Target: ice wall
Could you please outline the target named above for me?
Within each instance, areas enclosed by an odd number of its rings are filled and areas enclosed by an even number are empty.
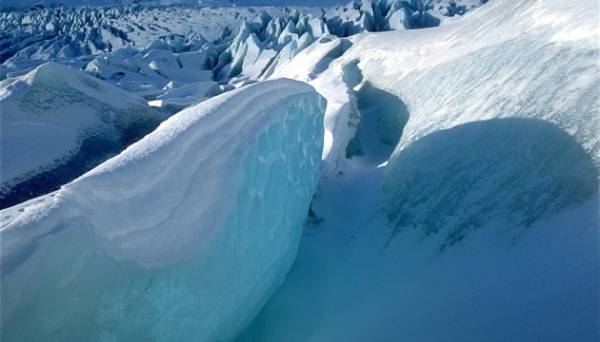
[[[412,143],[430,133],[469,122],[497,118],[517,117],[547,121],[570,133],[598,162],[600,150],[600,140],[595,132],[600,122],[597,112],[599,105],[597,100],[600,70],[597,64],[599,50],[595,39],[600,30],[595,19],[599,11],[594,1],[583,1],[577,6],[571,6],[560,1],[539,1],[532,0],[516,3],[505,1],[491,2],[451,25],[425,30],[383,33],[379,36],[365,36],[343,56],[348,61],[357,60],[364,77],[378,87],[397,95],[407,104],[410,116],[397,149],[396,155]]]
[[[327,97],[326,131],[333,132],[330,157],[342,146],[339,132],[356,132],[364,149],[352,149],[352,158],[336,165],[338,171],[324,176],[311,207],[312,213],[296,261],[287,279],[238,341],[566,341],[595,341],[600,335],[598,186],[600,161],[598,75],[598,5],[593,1],[580,1],[577,7],[561,0],[496,0],[445,26],[423,30],[356,35],[351,38],[353,45],[310,82]],[[389,130],[392,108],[407,124],[398,126],[395,150],[386,163],[369,163],[369,144],[380,137],[391,137],[391,131],[378,132],[377,123],[384,122]],[[294,58],[299,62],[311,51],[309,47]],[[385,102],[389,113],[377,107]]]
[[[578,205],[598,192],[597,184],[600,144],[596,131],[600,125],[598,91],[600,70],[597,65],[599,50],[594,38],[599,29],[593,14],[599,12],[593,1],[583,2],[577,7],[569,7],[558,1],[526,1],[518,4],[498,2],[488,4],[456,24],[447,28],[415,33],[412,37],[395,35],[386,38],[397,40],[402,49],[384,46],[370,37],[357,44],[364,48],[373,47],[372,55],[361,59],[360,67],[365,77],[378,86],[400,96],[408,104],[409,118],[386,172],[386,189],[393,195],[390,216],[395,226],[419,226],[429,234],[450,230],[447,243],[461,239],[467,232],[496,220],[525,227],[540,219]],[[413,179],[417,162],[412,159],[417,148],[429,170],[440,170],[435,176],[423,170]],[[437,139],[442,148],[425,157],[424,146]],[[418,189],[421,177],[429,180],[429,190]],[[414,197],[407,192],[409,187],[421,194]],[[434,193],[436,200],[422,203]],[[461,152],[454,154],[451,149],[460,146]],[[514,13],[522,13],[523,17],[514,18]]]
[[[2,211],[2,340],[10,341],[43,339],[49,341],[82,340],[149,340],[172,341],[190,340],[209,341],[230,339],[249,322],[280,283],[294,260],[303,222],[320,173],[322,145],[324,101],[311,87],[295,81],[281,80],[261,83],[222,95],[178,113],[160,125],[158,129],[120,154],[54,193]]]

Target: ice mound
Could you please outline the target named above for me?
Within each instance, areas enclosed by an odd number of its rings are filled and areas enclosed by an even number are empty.
[[[212,81],[201,81],[183,85],[179,87],[173,88],[167,86],[164,93],[156,97],[156,100],[148,101],[151,106],[163,108],[171,107],[176,111],[201,102],[220,93],[221,90],[217,83]]]
[[[56,192],[2,211],[1,249],[2,271],[2,337],[7,340],[111,340],[210,341],[231,339],[250,321],[281,282],[294,259],[304,220],[320,174],[322,145],[324,100],[309,86],[291,79],[260,83],[227,93],[180,112],[161,124],[158,129],[121,153]]]
[[[470,122],[496,118],[517,117],[548,121],[573,135],[589,154],[600,161],[600,139],[594,130],[600,123],[596,93],[600,82],[597,60],[599,53],[595,38],[599,31],[597,23],[589,13],[598,14],[598,9],[593,1],[583,1],[578,7],[570,7],[559,0],[542,2],[531,0],[515,4],[504,1],[491,2],[452,25],[431,29],[406,32],[389,32],[376,36],[365,36],[344,55],[346,62],[358,60],[363,77],[376,86],[399,96],[407,105],[410,116],[397,149],[397,153],[420,138],[439,130]],[[515,12],[539,18],[533,21],[514,17]]]
[[[435,237],[441,241],[440,249],[444,249],[464,239],[466,235],[481,227],[494,225],[527,228],[540,219],[580,205],[598,191],[598,172],[592,160],[574,138],[552,124],[538,120],[509,118],[474,122],[435,132],[417,141],[390,160],[385,185],[391,201],[387,210],[389,219],[394,228],[392,236],[402,231],[415,229],[422,230],[425,235]]]
[[[1,168],[0,207],[7,207],[53,190],[82,174],[112,155],[117,153],[155,128],[160,122],[160,116],[140,98],[88,75],[54,63],[48,63],[40,66],[26,75],[0,83],[0,103],[2,124],[0,128]]]
[[[430,234],[443,230],[448,243],[461,239],[467,232],[496,219],[525,227],[544,217],[555,215],[570,206],[577,205],[599,191],[590,181],[600,162],[600,141],[593,127],[600,125],[596,95],[599,83],[597,66],[598,48],[592,34],[579,34],[580,30],[598,33],[598,24],[587,14],[599,12],[593,2],[582,2],[578,8],[568,8],[559,1],[540,2],[529,1],[512,8],[503,2],[491,3],[454,25],[416,33],[411,37],[392,32],[385,38],[397,40],[398,45],[384,46],[378,38],[368,37],[356,44],[363,49],[353,50],[343,57],[359,59],[362,75],[379,87],[398,95],[407,104],[409,116],[400,141],[390,161],[386,176],[388,190],[394,193],[391,218],[395,227],[412,225],[422,227]],[[553,18],[554,14],[564,19],[559,27],[541,19],[531,22],[513,17],[514,11]],[[414,176],[417,164],[422,162],[443,173]],[[445,148],[431,153],[429,162],[422,149],[434,141]],[[581,155],[588,155],[595,165],[578,165],[572,158],[584,159]],[[576,148],[567,149],[569,137],[561,137],[557,132],[569,133]],[[421,177],[427,178],[430,184],[418,190]],[[420,151],[422,161],[418,162],[410,151]],[[471,133],[478,129],[488,132],[486,137]],[[454,144],[463,152],[448,151]],[[462,141],[454,136],[462,131]],[[451,140],[441,142],[441,135]],[[368,57],[361,51],[372,51]],[[477,122],[492,119],[487,124]],[[544,128],[544,123],[555,128]],[[495,121],[509,118],[513,121]]]
[[[213,73],[212,68],[217,57],[216,49],[212,44],[204,43],[201,47],[192,51],[188,50],[195,47],[191,44],[181,43],[176,51],[184,52],[173,52],[168,47],[160,44],[154,44],[150,47],[141,51],[131,48],[125,48],[113,53],[100,55],[86,64],[85,71],[97,77],[113,84],[123,89],[144,97],[150,100],[154,100],[160,96],[173,97],[173,94],[166,94],[181,86],[190,86],[184,89],[177,92],[188,92],[186,96],[193,95],[200,99],[206,96],[216,95],[214,91],[208,93],[201,91],[195,94],[189,93],[193,89],[198,88],[198,84],[204,84],[209,88],[212,83]],[[181,99],[173,102],[175,110],[170,113],[183,109],[182,104],[192,105],[199,102],[191,99],[187,101]]]
[[[598,340],[600,282],[598,191],[600,156],[598,87],[598,7],[595,1],[580,1],[576,7],[563,0],[495,0],[451,24],[430,29],[353,35],[352,46],[313,78],[304,78],[327,98],[325,162],[359,138],[363,149],[352,149],[351,159],[345,158],[321,179],[295,265],[284,283],[238,341],[529,341]],[[301,66],[310,46],[289,62]],[[391,120],[394,108],[398,121]],[[305,76],[298,67],[296,75]]]

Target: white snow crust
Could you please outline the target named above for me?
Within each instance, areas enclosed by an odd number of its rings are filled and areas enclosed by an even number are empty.
[[[37,192],[32,187],[48,192],[80,175],[74,172],[86,171],[118,152],[156,127],[162,118],[139,97],[85,74],[55,63],[47,63],[18,78],[6,80],[0,84],[1,132],[0,147],[1,182],[0,197],[3,208],[44,193]],[[69,170],[59,169],[68,164]],[[28,185],[37,177],[34,185]]]
[[[532,341],[596,341],[600,335],[599,284],[600,277],[598,204],[600,152],[599,131],[598,4],[590,0],[573,5],[559,0],[502,1],[496,0],[440,27],[418,30],[358,34],[348,38],[353,45],[316,75],[308,68],[295,70],[293,75],[314,85],[328,100],[326,119],[326,165],[294,267],[281,287],[238,341]],[[315,66],[323,59],[319,56],[307,61],[314,44],[296,56],[298,66]]]
[[[320,174],[324,101],[311,87],[296,81],[281,80],[265,82],[227,93],[178,113],[160,125],[158,129],[121,153],[56,192],[2,211],[2,336],[8,340],[29,340],[42,335],[51,340],[123,339],[133,335],[136,339],[169,341],[230,339],[249,322],[283,279],[294,259],[304,220]]]

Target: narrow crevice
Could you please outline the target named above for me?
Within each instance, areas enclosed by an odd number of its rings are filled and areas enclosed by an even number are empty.
[[[358,123],[355,136],[349,142],[346,148],[346,159],[360,158],[362,162],[372,165],[378,165],[388,160],[399,141],[409,117],[408,108],[398,96],[376,87],[370,82],[365,80],[356,61],[347,65],[344,69],[344,79],[351,90],[355,100],[354,106],[358,117]]]

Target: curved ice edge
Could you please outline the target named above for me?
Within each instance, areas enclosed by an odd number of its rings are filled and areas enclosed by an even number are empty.
[[[28,330],[34,336],[56,336],[62,339],[97,337],[104,334],[115,337],[130,335],[165,340],[193,337],[198,340],[231,337],[249,321],[279,284],[294,260],[303,222],[320,173],[325,100],[306,84],[288,79],[264,82],[219,96],[174,115],[156,130],[121,153],[56,192],[1,211],[3,338]],[[49,315],[56,321],[52,324],[45,322]],[[186,304],[173,307],[174,299]],[[119,308],[127,305],[126,318]]]

